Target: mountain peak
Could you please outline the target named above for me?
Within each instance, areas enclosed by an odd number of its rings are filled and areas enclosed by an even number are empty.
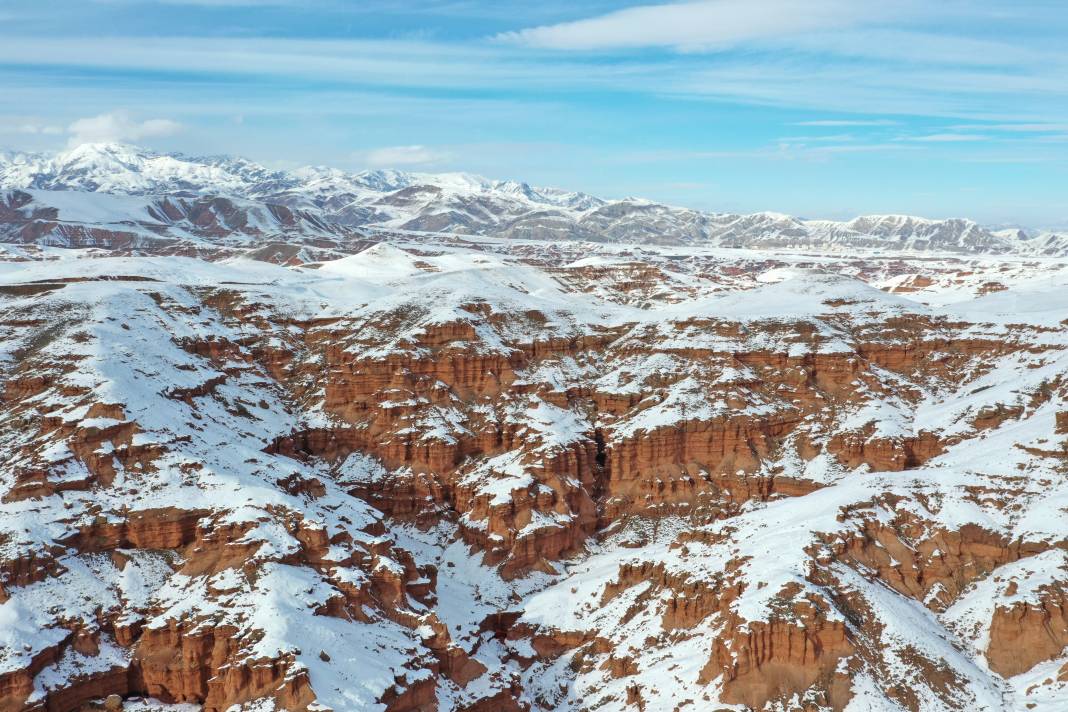
[[[155,154],[133,145],[116,142],[91,142],[77,145],[56,154],[56,161],[63,164],[67,164],[80,161],[121,160],[127,162],[140,158],[148,157]]]

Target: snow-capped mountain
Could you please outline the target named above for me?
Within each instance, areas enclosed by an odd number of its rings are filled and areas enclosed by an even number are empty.
[[[360,234],[364,231],[410,231],[535,240],[575,240],[646,244],[685,244],[764,248],[798,248],[828,250],[874,249],[976,253],[1066,254],[1066,238],[1048,233],[1029,237],[988,229],[966,219],[932,220],[907,216],[864,216],[845,222],[800,219],[770,212],[752,214],[708,213],[639,199],[605,200],[584,193],[537,187],[511,180],[492,180],[465,173],[434,174],[379,170],[351,173],[323,166],[275,171],[241,158],[159,154],[120,144],[89,144],[57,154],[0,153],[0,201],[8,205],[0,232],[5,240],[67,244],[70,233],[102,230],[165,239],[244,243],[250,240],[297,241]],[[193,229],[158,207],[164,199],[190,201],[202,206],[223,198],[229,217],[216,221],[217,211],[198,213],[210,229]],[[131,197],[126,202],[94,197],[103,194]],[[84,219],[88,214],[103,219],[94,223]],[[85,194],[84,198],[70,199],[70,193]],[[285,219],[273,218],[281,209]],[[98,200],[103,207],[88,207]]]

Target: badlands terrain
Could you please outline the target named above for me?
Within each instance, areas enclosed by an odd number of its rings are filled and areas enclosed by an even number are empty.
[[[1059,234],[985,228],[969,221],[877,216],[839,223],[772,214],[709,214],[635,199],[615,200],[459,174],[349,173],[318,168],[276,172],[240,159],[158,155],[119,145],[90,145],[58,155],[0,155],[0,710],[291,711],[606,711],[1062,712],[1068,703],[1068,242]]]

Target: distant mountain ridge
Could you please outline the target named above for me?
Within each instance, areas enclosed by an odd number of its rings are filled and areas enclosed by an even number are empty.
[[[63,243],[75,222],[83,234],[90,229],[116,230],[167,239],[224,241],[325,239],[360,230],[414,231],[536,240],[585,240],[621,243],[680,244],[757,248],[864,249],[1062,256],[1068,254],[1068,237],[1052,233],[1035,234],[1013,229],[993,230],[966,219],[933,220],[905,215],[861,216],[849,221],[807,220],[772,212],[750,214],[710,213],[634,198],[607,200],[579,192],[533,186],[515,180],[493,180],[466,173],[417,173],[388,170],[349,172],[321,166],[277,171],[245,159],[228,156],[197,157],[152,152],[125,144],[88,144],[56,154],[0,152],[0,240]],[[90,197],[99,193],[129,197],[122,201]],[[177,210],[161,206],[168,201],[186,206]],[[92,202],[107,203],[107,209],[90,209]],[[86,194],[75,201],[63,193]]]

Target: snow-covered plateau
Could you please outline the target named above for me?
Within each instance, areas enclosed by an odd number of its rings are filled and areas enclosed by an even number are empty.
[[[988,230],[969,221],[883,216],[836,223],[770,215],[709,214],[637,200],[613,200],[468,176],[303,169],[284,173],[232,158],[189,159],[114,145],[89,145],[58,155],[0,155],[0,710],[66,712],[119,706],[140,712],[362,710],[737,712],[1061,712],[1068,708],[1068,260],[1062,237]]]

